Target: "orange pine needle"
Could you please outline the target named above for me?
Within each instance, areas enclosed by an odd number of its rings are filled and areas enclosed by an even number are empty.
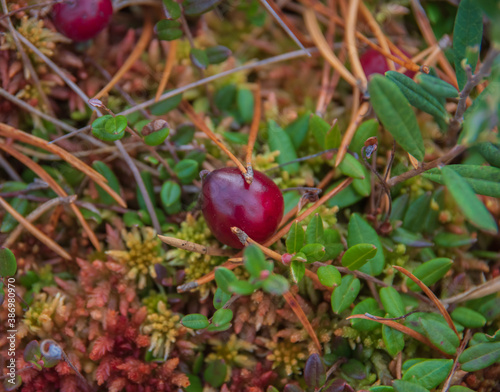
[[[133,65],[140,56],[143,53],[151,38],[153,33],[153,27],[152,20],[149,14],[146,14],[145,20],[142,33],[136,45],[131,53],[127,59],[122,66],[105,87],[98,92],[93,98],[96,99],[100,99],[104,95],[108,93],[119,81],[123,76]]]
[[[50,238],[47,236],[27,220],[20,214],[8,203],[0,196],[0,205],[9,213],[23,226],[34,236],[52,250],[62,257],[67,260],[71,260],[72,257],[66,251]]]
[[[191,120],[197,128],[207,135],[219,148],[226,153],[229,158],[233,161],[240,170],[243,175],[248,183],[247,174],[247,170],[242,164],[228,149],[219,139],[209,128],[205,123],[196,113],[189,103],[183,100],[180,105],[181,108]]]
[[[363,92],[365,92],[367,87],[367,80],[360,61],[357,47],[355,38],[356,24],[358,11],[360,0],[351,0],[349,4],[348,12],[347,16],[345,32],[345,40],[353,74],[359,81],[360,87]]]
[[[21,162],[35,173],[48,184],[57,195],[61,197],[67,197],[68,195],[60,185],[37,163],[32,160],[28,157],[22,154],[12,147],[4,143],[0,144],[0,148]],[[101,250],[99,242],[94,232],[90,227],[85,219],[76,205],[70,203],[70,208],[72,209],[95,248],[99,251]]]
[[[249,138],[246,150],[246,162],[247,168],[250,172],[252,165],[252,154],[256,139],[259,127],[261,115],[261,95],[260,84],[257,84],[256,89],[254,94],[255,98],[254,113],[250,129]]]
[[[441,302],[431,290],[420,280],[416,277],[410,272],[403,268],[398,266],[392,266],[396,269],[408,277],[413,281],[420,287],[436,306],[445,319],[449,326],[455,333],[460,339],[460,336],[449,314],[444,306]]]
[[[352,118],[349,126],[341,142],[335,162],[335,168],[341,163],[345,156],[348,147],[359,125],[363,119],[369,109],[369,103],[364,101],[356,112],[352,112],[356,114]],[[353,98],[355,106],[359,101],[359,89],[354,89],[354,96]]]
[[[176,59],[177,40],[175,40],[170,42],[169,51],[168,50],[167,60],[165,66],[158,89],[155,96],[155,102],[159,101],[160,97],[163,93],[167,84]]]

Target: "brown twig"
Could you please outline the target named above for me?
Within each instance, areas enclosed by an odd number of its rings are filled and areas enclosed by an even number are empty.
[[[260,84],[258,83],[255,90],[254,95],[255,99],[254,112],[252,122],[250,127],[249,138],[248,143],[246,149],[246,163],[248,174],[253,178],[252,158],[252,154],[257,136],[261,117],[261,93]]]
[[[176,58],[177,41],[175,40],[170,42],[168,49],[168,53],[167,58],[160,82],[155,96],[155,102],[158,102],[165,89],[172,71]]]
[[[454,331],[458,338],[460,339],[460,336],[449,314],[444,306],[432,291],[420,280],[411,273],[405,269],[401,267],[397,266],[392,266],[394,268],[408,277],[419,286],[432,301],[438,309],[445,319],[450,328]]]
[[[449,389],[454,375],[459,365],[459,358],[467,346],[472,336],[472,332],[469,328],[466,331],[459,347],[457,350],[452,368],[445,382],[441,391],[442,392],[447,392]]]
[[[20,214],[8,203],[0,196],[0,205],[9,213],[23,226],[34,236],[49,248],[62,257],[67,260],[71,260],[73,258],[67,252],[54,241],[42,232],[32,224],[28,221]]]
[[[234,256],[234,251],[229,249],[225,249],[215,248],[209,247],[191,242],[173,237],[158,235],[158,238],[163,242],[169,245],[174,247],[192,252],[198,253],[211,256]]]

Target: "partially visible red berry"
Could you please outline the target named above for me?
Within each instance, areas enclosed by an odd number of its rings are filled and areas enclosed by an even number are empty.
[[[203,178],[201,195],[202,211],[208,226],[216,238],[223,243],[234,248],[244,248],[236,235],[231,231],[231,227],[237,227],[244,231],[250,238],[260,243],[270,238],[276,231],[284,214],[284,200],[280,190],[270,178],[258,171],[254,171],[254,178],[252,183],[248,184],[238,168],[222,168],[209,173]]]
[[[365,73],[366,77],[368,77],[373,74],[384,74],[389,70],[386,59],[384,55],[373,49],[368,49],[360,58],[361,65]],[[415,72],[407,70],[404,74],[412,79],[415,74]],[[405,50],[400,49],[407,57],[411,57]],[[395,63],[396,69],[402,68],[399,64]],[[393,55],[398,56],[393,53]]]
[[[53,22],[58,31],[69,38],[75,41],[85,41],[94,37],[107,26],[113,13],[112,0],[69,0],[53,6],[51,14]]]

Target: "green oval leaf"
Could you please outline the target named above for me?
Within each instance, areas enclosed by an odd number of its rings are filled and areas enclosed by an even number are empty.
[[[185,15],[190,16],[194,16],[199,15],[205,13],[209,11],[219,3],[222,1],[220,0],[185,0],[183,3],[183,7]]]
[[[232,271],[228,269],[223,267],[220,267],[215,269],[215,278],[218,288],[219,288],[227,293],[230,293],[229,287],[230,286],[228,285],[237,280],[236,275]]]
[[[217,45],[217,46],[210,47],[206,49],[205,50],[208,60],[209,64],[219,64],[227,60],[232,53],[230,49],[226,47],[221,45]]]
[[[360,281],[352,275],[348,275],[343,277],[340,285],[336,288],[332,294],[331,298],[331,302],[332,308],[335,313],[340,313],[347,309],[355,300],[360,290]]]
[[[437,258],[428,261],[422,264],[413,271],[412,273],[427,286],[431,286],[444,276],[450,269],[453,262],[450,258]],[[421,289],[412,281],[408,280],[407,284],[409,289],[413,291],[420,291]]]
[[[384,313],[379,307],[377,301],[373,298],[367,298],[356,305],[353,310],[351,314],[352,315],[362,314],[369,313],[369,314],[382,317]],[[374,321],[362,319],[350,319],[351,324],[354,329],[361,331],[371,331],[380,327],[382,325],[379,323]]]
[[[228,293],[219,288],[218,287],[214,295],[213,302],[214,308],[218,310],[222,308],[227,302],[231,297],[231,294]]]
[[[324,257],[325,253],[325,249],[324,245],[316,243],[312,244],[308,244],[303,247],[300,249],[300,253],[304,254],[306,258],[308,263],[313,263],[311,262],[319,261]]]
[[[394,380],[393,385],[394,391],[397,392],[429,392],[429,390],[420,385],[416,384],[415,383],[402,380]]]
[[[357,270],[365,264],[372,258],[376,255],[377,249],[374,245],[370,244],[358,244],[349,248],[344,254],[341,262],[343,266],[348,268],[351,270]]]
[[[270,294],[281,295],[289,290],[289,284],[287,280],[282,276],[273,274],[263,281],[263,289]]]
[[[393,358],[400,352],[404,349],[405,343],[404,338],[404,334],[401,332],[386,325],[382,325],[382,336],[386,350]]]
[[[193,64],[194,65],[198,68],[202,69],[206,69],[209,64],[209,62],[207,54],[205,50],[196,48],[191,48],[190,54],[190,58]]]
[[[203,378],[214,388],[218,388],[222,386],[226,378],[227,372],[227,366],[222,359],[217,359],[209,362],[203,374]]]
[[[167,209],[172,206],[176,203],[180,201],[181,195],[181,187],[176,183],[172,181],[168,181],[163,184],[161,189],[160,194],[161,201],[163,206]]]
[[[166,15],[167,19],[178,19],[181,15],[181,9],[179,4],[174,1],[176,0],[163,0],[163,4],[165,5]]]
[[[447,354],[454,355],[460,343],[460,341],[458,337],[450,327],[441,323],[437,323],[432,321],[425,318],[420,318],[420,322],[425,334],[433,344],[435,346]]]
[[[233,317],[233,313],[232,310],[228,309],[218,309],[214,314],[212,320],[212,324],[216,326],[217,327],[227,324],[231,321]]]
[[[17,270],[17,264],[16,259],[13,253],[10,249],[6,248],[0,248],[0,276],[3,277],[14,276]]]
[[[422,387],[428,389],[434,388],[446,379],[453,365],[453,359],[431,359],[431,360],[420,362],[412,366],[404,373],[403,378],[404,381],[410,381],[421,386]]]
[[[452,319],[457,322],[461,324],[467,328],[479,328],[484,326],[487,321],[485,317],[481,314],[471,309],[463,307],[457,307],[451,314]]]
[[[126,117],[121,115],[114,117],[110,115],[105,115],[100,117],[93,121],[92,126],[92,132],[94,136],[104,141],[113,141],[120,140],[124,136],[125,130],[127,126],[127,122]]]
[[[173,20],[161,19],[155,26],[155,31],[157,35],[160,40],[170,41],[175,40],[182,37],[183,33],[181,27],[181,23],[177,21]]]
[[[365,179],[365,173],[363,164],[353,156],[350,154],[346,154],[344,158],[338,167],[341,172],[345,175],[357,179]]]
[[[163,143],[166,138],[168,137],[170,131],[169,128],[164,128],[153,132],[149,134],[144,137],[144,141],[147,145],[152,146],[157,146]]]
[[[494,233],[498,233],[498,227],[495,221],[482,202],[478,198],[468,183],[456,172],[445,166],[442,170],[443,180],[454,200],[455,200],[465,216],[472,224],[483,230]]]
[[[373,276],[379,275],[382,271],[385,265],[385,259],[381,242],[376,232],[371,225],[369,225],[359,214],[355,213],[351,215],[348,227],[348,233],[347,240],[349,248],[350,248],[358,244],[372,244],[377,248],[377,252],[373,258],[360,268],[360,271]]]
[[[198,162],[194,160],[190,159],[183,159],[175,165],[174,170],[180,181],[184,184],[188,184],[193,181],[193,179],[197,176],[198,172]]]
[[[407,100],[396,84],[385,77],[377,74],[372,77],[367,88],[370,94],[370,100],[378,117],[386,129],[403,149],[409,153],[419,161],[423,162],[425,150],[422,137],[415,114]]]
[[[315,214],[308,225],[306,231],[305,236],[307,244],[320,243],[324,243],[324,232],[323,223],[321,218],[319,214]]]
[[[290,265],[290,270],[293,281],[296,283],[300,282],[304,276],[305,272],[305,265],[304,263],[297,260],[292,260],[291,264]]]
[[[232,293],[240,295],[251,295],[258,287],[254,285],[247,281],[239,280],[235,280],[228,285],[228,290]]]
[[[273,269],[273,263],[266,260],[264,254],[258,246],[252,244],[244,249],[244,264],[246,269],[250,274],[252,278],[259,279],[263,271],[267,271],[271,272]]]
[[[289,232],[287,236],[286,243],[287,252],[291,254],[298,252],[302,247],[304,243],[305,234],[303,229],[301,225],[296,220],[292,225]]]
[[[286,126],[284,130],[289,136],[292,142],[295,149],[298,149],[304,140],[307,134],[309,128],[310,116],[310,112],[306,112],[300,116],[295,120]]]
[[[320,283],[328,287],[332,287],[340,284],[342,279],[340,273],[337,268],[331,265],[326,266],[322,266],[318,268],[317,273]]]
[[[405,308],[400,294],[394,288],[389,286],[390,287],[385,287],[380,289],[380,299],[386,311],[392,318],[404,316],[405,312]]]
[[[249,89],[239,88],[237,91],[237,95],[236,99],[238,111],[240,115],[243,122],[245,123],[249,123],[253,120],[254,107],[255,103],[254,102],[254,97],[252,93]]]
[[[279,151],[280,153],[277,158],[277,162],[280,164],[288,163],[297,159],[296,151],[288,134],[280,128],[276,122],[272,120],[268,120],[268,139],[269,145],[272,151]],[[284,165],[283,170],[288,172],[291,174],[298,172],[299,168],[299,164],[296,162],[293,163],[285,166]]]
[[[488,163],[497,168],[500,168],[500,145],[488,142],[477,143],[476,147],[479,152]]]
[[[91,166],[99,173],[105,177],[108,182],[108,184],[116,193],[120,194],[120,185],[118,180],[116,176],[112,170],[103,162],[99,161],[94,161]],[[102,188],[96,184],[96,188],[98,192],[99,197],[104,204],[116,204],[116,201]]]
[[[473,372],[487,367],[499,361],[500,361],[500,342],[495,342],[491,343],[481,343],[467,349],[460,355],[459,360],[462,370],[469,372]]]
[[[209,326],[209,322],[206,316],[205,316],[201,314],[192,314],[184,316],[181,320],[181,324],[186,327],[188,328],[195,329],[203,329]]]
[[[389,71],[385,74],[391,81],[395,82],[408,100],[410,104],[419,109],[436,117],[444,119],[448,119],[449,115],[444,107],[434,96],[430,94],[422,87],[407,76],[395,71]]]
[[[416,77],[417,82],[428,92],[434,96],[440,98],[458,98],[459,94],[458,90],[452,85],[446,82],[435,76],[429,75],[430,74],[419,73]]]

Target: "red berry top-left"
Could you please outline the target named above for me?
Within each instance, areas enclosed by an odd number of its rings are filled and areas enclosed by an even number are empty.
[[[85,41],[94,37],[107,26],[113,13],[112,0],[70,0],[66,2],[54,5],[51,13],[54,24],[58,31],[74,41]]]

